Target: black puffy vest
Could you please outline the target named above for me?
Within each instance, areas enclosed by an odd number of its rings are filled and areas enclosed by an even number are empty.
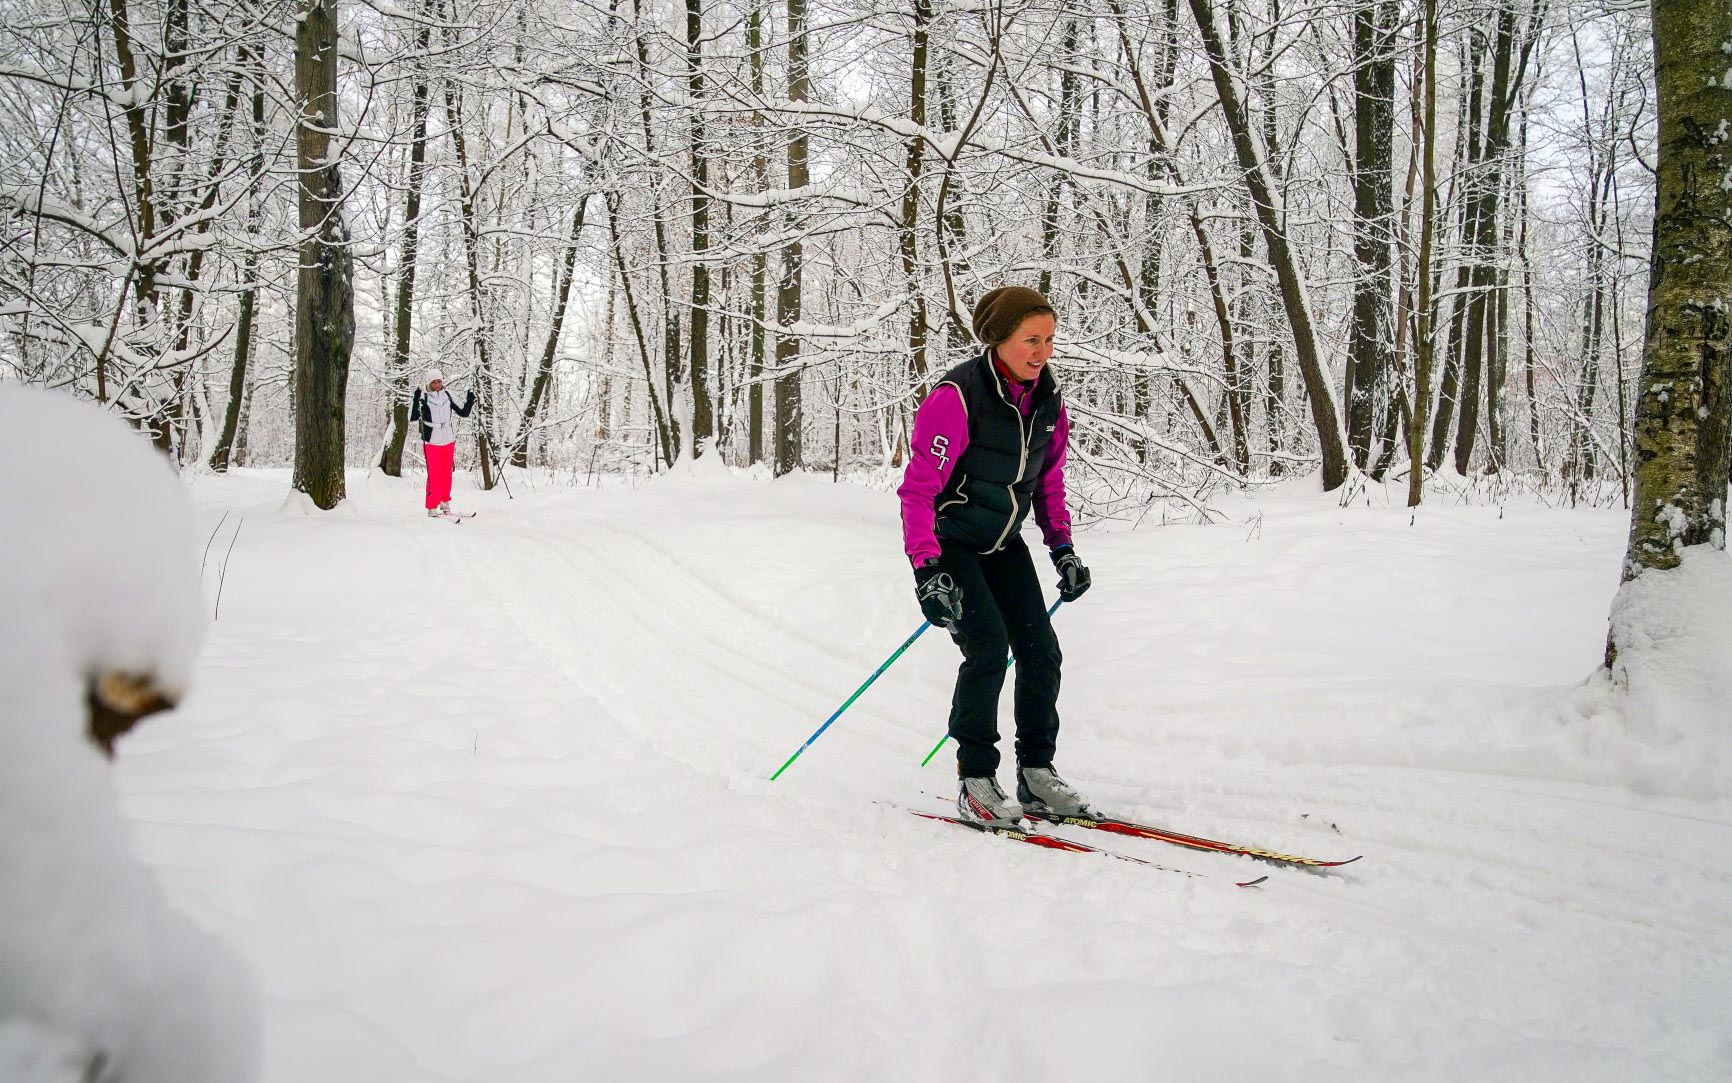
[[[969,443],[936,501],[936,532],[939,538],[963,544],[984,553],[996,551],[1020,529],[1032,506],[1035,486],[1041,474],[1063,401],[1049,366],[1043,367],[1036,382],[1031,413],[1026,420],[1011,400],[1005,383],[988,352],[951,370],[938,383],[954,385],[961,394],[968,417]]]

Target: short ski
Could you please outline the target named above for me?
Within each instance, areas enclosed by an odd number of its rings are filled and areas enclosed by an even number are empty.
[[[1006,823],[984,823],[953,816],[908,809],[910,813],[919,817],[948,823],[1019,842],[1066,852],[1096,854],[1192,878],[1203,878],[1202,874],[1159,864],[1136,856],[1096,847]],[[1235,883],[1240,887],[1251,887],[1262,883],[1268,878],[1264,876],[1249,881]]]
[[[1282,866],[1321,869],[1336,868],[1359,860],[1363,855],[1343,860],[1331,861],[1284,853],[1188,835],[1162,828],[1109,817],[1092,817],[1080,815],[1062,815],[1025,810],[1026,818],[1057,825],[1070,825],[1133,837],[1156,840],[1200,851],[1245,856]]]

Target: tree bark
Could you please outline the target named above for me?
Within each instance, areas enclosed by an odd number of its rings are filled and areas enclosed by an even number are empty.
[[[1079,107],[1078,78],[1075,68],[1078,39],[1078,19],[1072,17],[1066,19],[1058,58],[1061,65],[1057,131],[1054,145],[1059,157],[1069,159],[1075,156],[1079,119],[1076,115]],[[1041,215],[1043,258],[1036,289],[1044,295],[1050,295],[1053,285],[1053,267],[1059,256],[1061,211],[1069,179],[1064,172],[1055,170]]]
[[[412,388],[419,383],[411,367],[411,353],[415,288],[417,279],[421,200],[426,173],[427,122],[430,110],[429,81],[424,56],[430,43],[433,0],[423,0],[421,7],[422,21],[418,23],[413,40],[415,51],[411,91],[412,126],[409,167],[405,185],[404,228],[395,302],[394,335],[386,370],[393,395],[390,412],[391,433],[381,455],[380,468],[388,476],[399,477],[409,428],[408,399]]]
[[[1678,566],[1684,546],[1725,547],[1727,388],[1732,366],[1732,181],[1732,141],[1727,138],[1728,99],[1726,42],[1732,41],[1732,5],[1726,0],[1654,0],[1652,7],[1658,98],[1659,155],[1653,249],[1643,366],[1635,408],[1635,487],[1630,538],[1622,575],[1626,582],[1647,569],[1665,570]],[[1616,646],[1608,643],[1608,665]]]
[[[521,424],[509,457],[509,464],[522,470],[528,466],[528,444],[542,403],[550,386],[574,274],[580,234],[583,228],[589,196],[586,192],[575,210],[567,246],[562,259],[555,302],[548,332],[544,341],[535,376],[526,401]]]
[[[1227,60],[1227,51],[1216,23],[1210,0],[1188,0],[1203,39],[1217,93],[1248,188],[1270,260],[1278,280],[1320,447],[1323,491],[1331,491],[1343,484],[1347,475],[1347,459],[1341,423],[1329,377],[1322,364],[1303,276],[1288,240],[1284,216],[1278,204],[1264,156],[1257,149],[1255,133]]]
[[[803,418],[801,406],[800,337],[794,328],[802,317],[803,248],[796,228],[791,230],[792,238],[784,247],[777,299],[777,318],[780,325],[776,349],[776,452],[773,473],[779,477],[801,467]],[[788,98],[794,102],[806,102],[809,97],[807,18],[806,0],[788,0]],[[809,183],[807,136],[803,128],[795,128],[787,146],[787,188],[799,191]]]
[[[257,236],[262,218],[260,185],[264,174],[265,105],[263,68],[250,48],[242,45],[237,52],[238,63],[244,68],[249,67],[254,90],[251,97],[252,153],[250,168],[248,223],[250,235],[242,263],[241,275],[244,286],[240,298],[234,360],[231,370],[228,399],[221,431],[210,460],[212,470],[219,473],[226,472],[234,454],[240,423],[253,342],[257,290],[254,282],[258,269]]]
[[[908,338],[911,376],[918,383],[924,383],[929,369],[927,353],[927,315],[924,293],[921,287],[917,245],[920,199],[919,187],[923,164],[924,140],[920,134],[908,137],[899,239],[899,251],[903,274],[910,301]],[[910,111],[912,124],[924,130],[927,114],[928,28],[932,19],[931,0],[914,0],[910,78]]]
[[[1245,390],[1241,384],[1238,358],[1235,350],[1233,328],[1226,297],[1221,284],[1211,242],[1201,219],[1193,208],[1190,217],[1193,234],[1198,243],[1220,335],[1224,378],[1226,385],[1224,396],[1227,417],[1232,440],[1232,466],[1242,478],[1248,474],[1250,465],[1246,428]],[[1213,444],[1215,435],[1205,427],[1205,431]],[[1187,386],[1184,393],[1191,395]]]
[[[481,242],[476,190],[470,167],[463,106],[459,88],[449,80],[444,83],[444,104],[447,121],[457,158],[459,189],[459,204],[466,272],[477,364],[473,379],[479,412],[475,427],[482,490],[490,490],[496,485],[490,431],[493,413],[491,346],[492,328],[481,271]]]
[[[332,135],[339,123],[336,87],[338,56],[336,0],[302,0],[296,30],[297,159],[299,174],[299,223],[302,234],[296,308],[295,457],[293,488],[307,494],[320,509],[330,510],[344,498],[346,386],[354,334],[353,271],[348,232],[342,211],[343,194],[338,161],[332,154]]]
[[[748,334],[748,463],[761,463],[765,458],[764,369],[768,263],[767,253],[760,247],[752,254],[749,289],[751,310]],[[761,0],[755,0],[747,16],[746,32],[750,64],[751,88],[755,99],[761,100],[765,91],[762,41],[764,13]],[[755,193],[768,191],[768,161],[764,152],[761,132],[762,114],[754,111],[752,119],[756,136],[751,169]]]
[[[708,321],[710,300],[710,270],[706,262],[709,243],[708,157],[703,117],[704,79],[702,67],[702,0],[685,0],[688,92],[690,98],[691,236],[691,299],[689,323],[690,377],[693,400],[693,458],[702,455],[705,441],[714,438],[714,411],[710,390]]]
[[[1417,289],[1415,343],[1416,354],[1412,420],[1409,429],[1409,476],[1408,507],[1418,506],[1423,498],[1425,435],[1433,350],[1431,261],[1435,213],[1435,172],[1437,0],[1424,0],[1423,29],[1424,43],[1422,69],[1423,95],[1423,146],[1420,169],[1422,191],[1420,237],[1416,271]]]
[[[1521,74],[1512,71],[1516,38],[1516,19],[1512,0],[1505,0],[1499,5],[1493,51],[1493,70],[1485,144],[1480,167],[1469,172],[1471,199],[1480,206],[1472,217],[1476,231],[1469,248],[1472,267],[1460,417],[1455,446],[1455,465],[1458,473],[1468,474],[1477,439],[1481,406],[1480,389],[1483,381],[1488,383],[1488,408],[1496,398],[1495,387],[1485,380],[1487,368],[1495,368],[1495,361],[1488,363],[1488,344],[1495,344],[1494,287],[1500,277],[1497,268],[1502,229],[1500,225],[1501,199],[1504,187],[1504,155],[1508,148],[1512,106],[1520,90]]]
[[[1362,470],[1368,467],[1379,405],[1387,409],[1388,390],[1394,364],[1391,278],[1394,211],[1392,166],[1394,122],[1395,41],[1399,28],[1399,12],[1394,0],[1361,0],[1354,12],[1354,65],[1355,141],[1351,177],[1354,200],[1354,255],[1358,266],[1354,281],[1347,378],[1347,440],[1356,466]]]
[[[619,194],[610,191],[605,197],[611,246],[622,290],[626,300],[628,318],[632,327],[644,374],[651,416],[661,460],[666,465],[671,466],[674,460],[673,434],[657,394],[656,384],[648,342],[637,305],[630,275],[624,260],[624,249],[618,226]]]

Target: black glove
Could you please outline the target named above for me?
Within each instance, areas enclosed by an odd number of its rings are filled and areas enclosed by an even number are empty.
[[[1051,549],[1050,556],[1061,577],[1056,586],[1063,602],[1073,602],[1088,590],[1091,584],[1091,573],[1075,553],[1071,545],[1065,544]]]
[[[953,578],[941,568],[937,558],[931,558],[914,570],[917,585],[916,596],[925,617],[934,626],[947,628],[959,621],[963,615],[962,591]]]

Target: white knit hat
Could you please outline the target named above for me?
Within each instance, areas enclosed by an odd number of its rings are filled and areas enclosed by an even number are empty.
[[[431,368],[425,373],[424,386],[430,385],[436,381],[443,381],[443,374],[441,370],[437,368]]]

